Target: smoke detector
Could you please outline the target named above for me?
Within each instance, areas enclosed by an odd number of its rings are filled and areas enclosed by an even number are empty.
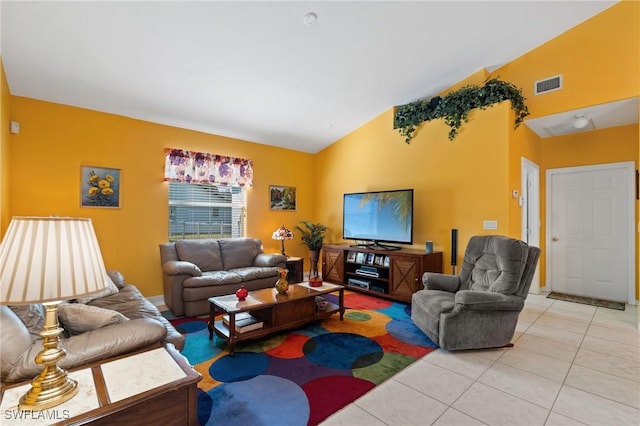
[[[303,24],[306,26],[312,26],[316,24],[318,18],[316,13],[314,12],[310,12],[303,16]]]

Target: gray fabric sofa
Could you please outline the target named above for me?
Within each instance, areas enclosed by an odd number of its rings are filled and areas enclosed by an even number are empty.
[[[279,253],[267,254],[263,252],[261,240],[250,238],[222,238],[221,239],[183,240],[161,244],[160,251],[163,274],[163,288],[165,304],[176,316],[198,316],[209,312],[208,298],[215,296],[235,293],[242,285],[250,291],[274,286],[278,278],[278,269],[286,267],[286,256]]]
[[[446,350],[476,349],[505,346],[509,344],[514,334],[519,314],[522,309],[530,287],[540,253],[540,248],[526,245],[523,241],[503,236],[472,236],[466,248],[460,275],[456,276],[428,272],[422,276],[425,289],[412,294],[411,317],[414,323],[435,343]]]
[[[108,271],[111,281],[108,288],[101,292],[73,302],[64,302],[58,306],[58,321],[64,329],[59,345],[66,350],[66,355],[59,364],[62,368],[69,369],[93,362],[171,342],[178,350],[183,350],[185,338],[162,316],[157,308],[141,294],[135,286],[126,283],[122,274],[116,271]],[[31,379],[42,371],[42,365],[34,363],[36,356],[43,348],[43,339],[40,335],[45,321],[45,310],[42,304],[15,306],[0,306],[0,380],[2,384]]]

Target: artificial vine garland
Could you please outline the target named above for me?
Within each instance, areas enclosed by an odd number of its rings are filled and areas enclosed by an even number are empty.
[[[397,107],[394,116],[394,128],[397,128],[407,144],[411,142],[418,125],[425,121],[429,121],[439,118],[443,118],[445,122],[451,129],[448,136],[451,141],[455,139],[463,122],[467,122],[469,112],[475,108],[485,109],[505,100],[510,100],[512,109],[515,113],[515,129],[519,126],[529,113],[521,89],[510,83],[491,77],[482,87],[475,85],[468,85],[441,97],[435,97],[429,100],[421,100]]]

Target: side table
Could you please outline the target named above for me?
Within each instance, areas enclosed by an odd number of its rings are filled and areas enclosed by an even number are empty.
[[[300,257],[287,257],[286,266],[288,270],[287,281],[290,283],[299,283],[304,281],[304,258]]]
[[[24,382],[4,387],[0,393],[0,413],[3,425],[19,425],[30,424],[40,424],[46,419],[47,424],[64,425],[77,425],[90,423],[94,425],[135,424],[197,425],[197,384],[202,376],[190,366],[185,357],[176,350],[173,345],[169,345],[92,363],[70,371],[68,375],[78,381],[79,391],[75,397],[55,407],[38,411],[18,410],[18,401],[30,386],[30,382]]]

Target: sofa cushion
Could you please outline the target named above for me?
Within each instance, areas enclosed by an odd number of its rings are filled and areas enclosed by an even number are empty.
[[[113,310],[122,314],[130,320],[146,318],[152,319],[164,325],[166,329],[166,341],[172,343],[179,350],[183,349],[185,342],[185,337],[178,332],[162,315],[156,306],[142,295],[135,285],[127,284],[117,295],[113,295],[100,299],[92,301],[90,305]]]
[[[190,262],[198,266],[201,271],[216,271],[224,269],[218,240],[209,239],[203,240],[180,240],[175,243],[175,248],[180,260]]]
[[[58,308],[58,317],[64,329],[68,331],[72,336],[114,324],[118,324],[128,320],[128,318],[116,311],[78,303],[61,304]]]
[[[196,277],[189,277],[183,281],[183,287],[187,288],[192,287],[202,287],[235,284],[240,284],[242,281],[242,277],[237,273],[229,271],[211,271],[207,272],[204,272],[202,276]]]
[[[234,269],[230,271],[240,276],[243,282],[264,278],[273,277],[274,279],[274,284],[278,280],[279,274],[278,272],[279,268],[273,267],[246,267]]]
[[[88,303],[93,300],[116,294],[118,293],[119,289],[114,283],[108,275],[105,275],[105,282],[106,286],[103,290],[75,299],[79,303]]]
[[[254,261],[254,260],[260,251],[259,249],[261,244],[258,240],[250,238],[227,238],[229,239],[218,239],[220,246],[224,268],[220,269],[230,270],[242,267],[252,266]]]

